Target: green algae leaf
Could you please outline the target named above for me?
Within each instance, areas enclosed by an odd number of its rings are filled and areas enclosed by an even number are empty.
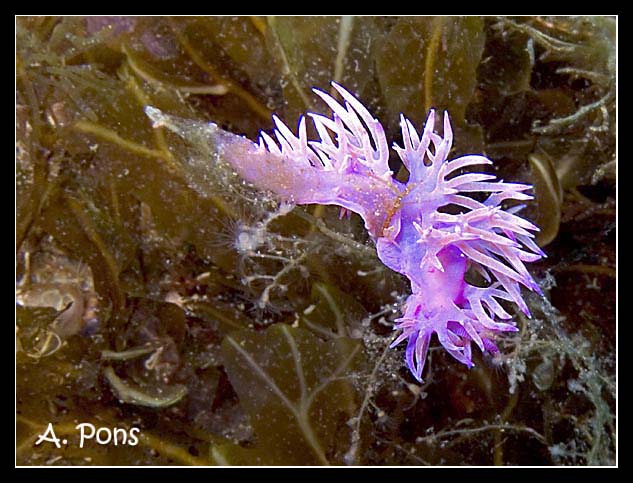
[[[483,53],[485,38],[483,20],[477,17],[407,17],[399,19],[385,38],[376,58],[377,73],[392,125],[397,125],[399,114],[403,113],[417,125],[421,125],[430,108],[449,111],[454,130],[457,150],[479,152],[483,143],[481,130],[476,126],[469,126],[465,120],[466,108],[473,98],[477,81],[477,69]]]
[[[616,61],[616,18],[607,16],[574,16],[572,17],[534,17],[518,21],[513,19],[499,18],[498,26],[510,31],[518,31],[528,35],[543,52],[539,55],[539,60],[545,62],[566,62],[570,66],[559,69],[559,73],[565,72],[587,78],[601,85],[611,84],[614,80]]]
[[[316,87],[329,91],[331,81],[341,82],[350,91],[361,95],[373,77],[374,65],[371,53],[377,40],[382,36],[373,17],[360,18],[343,16],[345,17],[272,17],[268,18],[267,42],[270,53],[275,58],[281,72],[284,98],[286,103],[286,121],[290,126],[306,111],[318,111],[321,106],[313,104],[314,98],[310,89]]]
[[[540,227],[540,231],[537,235],[537,241],[539,246],[543,247],[550,243],[557,236],[560,224],[561,216],[561,207],[563,199],[563,192],[556,172],[549,157],[544,152],[532,153],[528,157],[533,176],[533,184],[535,193],[535,197],[538,205],[538,217],[535,224]]]
[[[130,64],[136,73],[155,86],[161,88],[174,89],[185,96],[195,95],[198,103],[205,105],[205,110],[211,113],[217,122],[223,122],[238,126],[241,131],[254,135],[257,131],[261,122],[270,122],[271,112],[264,100],[270,91],[265,86],[279,82],[275,70],[269,68],[272,62],[268,55],[264,39],[252,22],[247,17],[204,17],[200,18],[178,17],[151,22],[142,21],[137,29],[145,29],[142,35],[137,34],[137,41],[129,44],[130,49],[126,49]],[[244,115],[249,111],[256,116]]]
[[[226,337],[222,345],[225,367],[230,381],[249,417],[254,430],[256,443],[248,448],[232,444],[212,447],[211,455],[216,464],[225,465],[326,465],[340,463],[343,455],[351,442],[347,422],[356,410],[355,392],[350,382],[362,362],[362,345],[353,339],[341,338],[324,342],[306,330],[276,323],[261,333],[245,330]]]
[[[279,82],[279,73],[270,67],[273,61],[266,45],[266,37],[251,17],[231,17],[174,18],[170,19],[176,30],[187,37],[182,44],[193,59],[210,73],[228,80],[230,90],[239,85],[248,86],[254,92],[261,92],[263,88]],[[254,109],[256,113],[262,114],[264,121],[270,121],[270,114],[265,107],[262,111]]]
[[[478,71],[477,76],[481,83],[480,87],[484,89],[490,89],[499,95],[506,96],[531,90],[530,81],[535,61],[533,41],[527,35],[517,32],[499,31],[499,29],[488,29],[490,37],[486,39],[486,45]]]
[[[74,257],[87,263],[92,270],[96,290],[100,294],[109,298],[115,309],[123,308],[125,299],[124,289],[121,285],[120,274],[133,263],[135,251],[134,231],[129,222],[124,222],[117,211],[95,191],[90,192],[87,186],[79,189],[76,193],[64,193],[58,203],[48,206],[38,224],[56,239]],[[131,209],[124,205],[121,210],[126,210]]]
[[[105,367],[104,374],[112,389],[116,395],[120,402],[138,405],[153,408],[161,408],[170,406],[177,403],[187,394],[187,390],[186,386],[178,384],[173,386],[159,387],[155,387],[150,391],[149,389],[137,387],[119,378],[112,367]]]
[[[368,314],[366,310],[355,298],[332,285],[316,282],[313,286],[311,295],[313,302],[300,313],[300,326],[307,328],[319,336],[327,338],[354,336],[360,328],[361,322]]]

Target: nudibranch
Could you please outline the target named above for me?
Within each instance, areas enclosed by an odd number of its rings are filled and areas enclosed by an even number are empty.
[[[384,265],[410,279],[411,292],[394,327],[399,333],[392,347],[406,340],[405,361],[413,376],[420,382],[432,335],[455,359],[471,367],[473,342],[482,352],[498,353],[495,341],[501,333],[517,331],[511,316],[500,304],[500,300],[513,302],[529,317],[529,310],[521,294],[521,286],[540,294],[539,287],[525,267],[525,262],[534,262],[545,256],[533,239],[538,227],[516,214],[524,206],[520,204],[503,209],[507,199],[520,202],[531,199],[531,185],[501,181],[492,174],[462,170],[476,166],[492,165],[492,161],[483,155],[467,155],[449,160],[453,137],[449,115],[444,111],[442,135],[435,131],[436,113],[431,109],[421,133],[401,114],[403,146],[392,146],[409,173],[406,183],[396,180],[388,164],[390,152],[383,127],[353,95],[336,83],[331,83],[344,102],[340,103],[326,92],[313,89],[332,111],[331,117],[308,113],[319,139],[309,140],[307,136],[306,117],[300,117],[296,135],[275,115],[274,138],[262,131],[258,143],[211,125],[210,132],[221,157],[244,179],[261,189],[271,191],[287,203],[336,205],[360,215],[376,246],[378,256]],[[482,287],[468,283],[465,276],[469,269],[481,274]]]

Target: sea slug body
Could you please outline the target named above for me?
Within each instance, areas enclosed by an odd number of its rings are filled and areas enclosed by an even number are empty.
[[[378,256],[387,267],[407,277],[411,285],[411,294],[406,300],[404,311],[394,327],[399,333],[392,347],[406,340],[405,361],[413,376],[420,382],[432,334],[454,358],[471,368],[473,343],[483,352],[498,353],[495,341],[501,333],[516,331],[511,315],[500,305],[499,300],[513,302],[529,317],[529,310],[521,295],[521,286],[540,293],[540,289],[525,267],[525,262],[535,262],[546,255],[534,242],[535,225],[516,214],[524,205],[502,206],[507,199],[520,202],[531,199],[531,185],[505,182],[488,173],[464,172],[464,168],[493,164],[491,160],[481,155],[468,155],[449,160],[453,137],[449,114],[444,112],[442,136],[435,131],[436,113],[431,109],[421,133],[402,115],[400,121],[404,146],[392,146],[410,173],[405,183],[395,180],[388,164],[389,150],[383,127],[353,95],[336,83],[331,84],[343,100],[343,105],[322,90],[313,90],[332,109],[332,117],[309,113],[319,140],[307,140],[306,117],[300,118],[297,136],[276,116],[274,138],[262,132],[258,143],[213,127],[212,134],[221,156],[246,180],[258,187],[276,193],[283,201],[298,204],[336,205],[360,215],[375,242]],[[469,269],[480,274],[484,287],[467,283],[465,276]]]

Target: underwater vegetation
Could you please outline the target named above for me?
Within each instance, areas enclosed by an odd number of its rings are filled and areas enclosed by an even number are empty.
[[[616,19],[608,17],[18,17],[16,27],[16,461],[17,465],[610,465],[616,458],[615,403]],[[519,217],[483,221],[498,252],[520,243],[531,253],[528,278],[501,280],[518,270],[519,257],[493,265],[507,297],[487,297],[478,317],[502,316],[513,322],[493,338],[498,351],[466,351],[471,342],[491,350],[477,330],[450,328],[464,344],[448,353],[433,338],[417,358],[395,343],[411,307],[411,290],[422,306],[433,283],[416,292],[417,273],[396,264],[391,241],[423,236],[424,227],[404,212],[390,239],[379,243],[388,215],[364,209],[395,194],[372,183],[362,185],[360,206],[351,180],[346,210],[307,195],[319,164],[352,177],[366,168],[336,155],[339,147],[328,133],[348,135],[349,150],[372,152],[371,174],[398,188],[441,165],[456,168],[445,183],[501,183],[507,191],[469,194],[469,212],[433,207],[443,230],[509,193],[523,204],[521,230],[541,231],[512,237],[500,227]],[[237,139],[258,139],[262,130],[261,152],[306,148],[305,140],[323,140],[310,165],[287,186],[306,199],[279,200],[284,173],[263,170],[250,178],[238,169]],[[77,421],[110,428],[139,428],[138,444],[77,445]],[[355,126],[330,112],[360,99],[371,118],[380,119],[380,131],[353,108],[373,134],[364,145],[349,137]],[[411,163],[424,121],[431,108],[445,125],[426,124],[433,158],[441,151],[442,162]],[[487,290],[486,271],[460,263],[460,276],[472,293]],[[34,444],[50,422],[69,445]],[[424,260],[459,262],[440,246]],[[383,138],[403,148],[383,150]],[[544,294],[520,290],[517,281]],[[210,122],[224,135],[210,136]],[[299,122],[309,112],[315,123]],[[522,192],[531,184],[533,200]]]

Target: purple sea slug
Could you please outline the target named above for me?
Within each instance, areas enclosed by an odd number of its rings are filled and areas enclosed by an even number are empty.
[[[411,295],[407,298],[403,313],[393,328],[400,332],[392,347],[406,340],[405,361],[414,377],[421,382],[427,352],[433,335],[452,356],[469,367],[473,366],[472,342],[483,352],[499,353],[495,341],[501,333],[518,330],[498,300],[512,301],[529,317],[529,310],[520,293],[520,286],[542,293],[523,263],[537,261],[546,254],[533,241],[537,226],[515,214],[524,206],[502,207],[504,200],[529,200],[530,185],[504,182],[490,174],[462,171],[467,167],[493,164],[483,155],[467,155],[448,161],[453,135],[448,113],[444,112],[442,136],[435,131],[436,113],[431,109],[421,134],[402,114],[400,121],[404,146],[392,146],[410,173],[406,183],[395,180],[388,164],[389,150],[383,127],[355,97],[338,84],[331,84],[345,102],[340,103],[323,91],[313,90],[333,111],[332,117],[308,113],[320,139],[308,140],[305,116],[299,120],[297,136],[274,115],[275,139],[262,131],[258,144],[217,128],[213,129],[214,139],[222,157],[246,180],[260,188],[272,191],[285,201],[291,203],[337,205],[360,215],[375,242],[378,256],[387,267],[407,277],[411,285]],[[464,279],[469,268],[479,273],[487,286],[474,286]]]

